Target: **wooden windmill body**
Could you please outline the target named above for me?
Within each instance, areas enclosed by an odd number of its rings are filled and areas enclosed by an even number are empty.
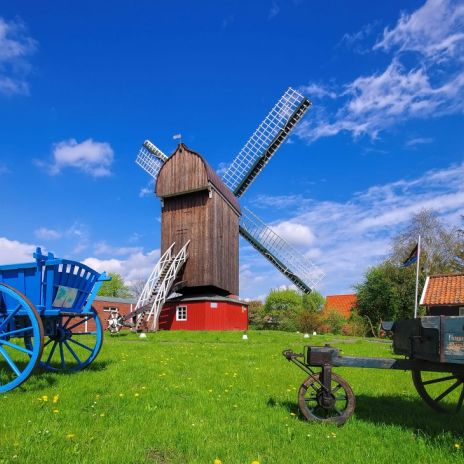
[[[186,295],[216,294],[221,296],[238,295],[239,289],[239,256],[238,252],[240,207],[236,198],[208,164],[201,155],[187,148],[184,144],[180,144],[164,164],[157,177],[155,192],[161,201],[161,252],[163,253],[175,242],[174,252],[178,252],[189,239],[189,257],[177,278],[177,292]]]

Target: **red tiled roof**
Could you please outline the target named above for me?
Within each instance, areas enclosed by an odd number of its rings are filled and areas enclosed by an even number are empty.
[[[339,312],[345,317],[349,317],[353,308],[356,306],[357,299],[355,294],[346,294],[344,295],[330,295],[326,297],[326,303],[324,311],[335,310]]]
[[[429,277],[424,288],[420,304],[425,306],[436,305],[451,305],[464,304],[464,274],[456,274],[452,275],[438,275]]]

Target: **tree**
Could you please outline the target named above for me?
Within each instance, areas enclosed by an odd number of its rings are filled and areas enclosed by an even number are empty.
[[[146,282],[145,280],[137,280],[130,285],[130,291],[133,297],[138,298],[142,292],[145,286]]]
[[[264,311],[268,320],[269,325],[283,330],[296,331],[298,327],[297,321],[297,317],[302,308],[302,296],[294,290],[287,289],[285,290],[272,290],[266,298],[264,306]]]
[[[112,280],[103,282],[98,293],[98,296],[105,296],[112,297],[127,298],[132,296],[131,292],[128,286],[125,284],[123,279],[120,274],[111,272],[108,274]]]
[[[444,224],[439,220],[437,213],[432,210],[423,209],[418,213],[414,214],[406,228],[393,238],[391,260],[394,263],[399,265],[406,259],[417,242],[418,236],[421,235],[421,267],[427,275],[456,272],[456,256],[460,249],[462,249],[464,237],[460,237],[458,230],[446,228]]]
[[[303,309],[311,312],[315,312],[319,313],[324,308],[326,299],[318,292],[314,290],[308,294],[304,294],[302,297],[302,305]]]
[[[248,302],[248,318],[249,324],[252,328],[259,329],[264,328],[265,324],[264,317],[265,315],[263,303],[259,300],[253,300]]]

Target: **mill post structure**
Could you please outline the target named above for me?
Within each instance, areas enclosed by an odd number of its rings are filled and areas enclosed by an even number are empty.
[[[247,305],[238,299],[239,291],[239,235],[253,247],[303,293],[309,293],[325,275],[322,271],[288,243],[247,208],[241,208],[238,201],[283,143],[311,105],[308,99],[290,87],[276,103],[231,163],[221,179],[202,156],[181,143],[170,157],[166,155],[149,140],[144,142],[135,162],[155,179],[155,192],[161,202],[161,257],[148,279],[133,312],[123,317],[117,316],[108,322],[109,330],[116,331],[125,324],[139,329],[144,325],[148,330],[167,329],[227,330],[228,329],[247,329]]]

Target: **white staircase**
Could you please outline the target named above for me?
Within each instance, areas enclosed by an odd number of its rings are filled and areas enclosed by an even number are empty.
[[[181,269],[188,258],[188,253],[189,239],[177,254],[174,253],[175,242],[170,246],[162,256],[151,273],[139,297],[138,301],[134,310],[122,317],[117,314],[117,321],[108,319],[108,329],[113,333],[117,333],[123,326],[132,328],[137,331],[142,329],[153,331],[158,330],[158,322],[162,307],[170,293],[174,283]]]
[[[146,325],[148,330],[154,331],[158,330],[158,321],[162,307],[170,293],[174,282],[180,270],[183,266],[188,258],[188,253],[189,240],[175,256],[173,252],[174,242],[162,257],[150,276],[138,300],[135,311],[146,308],[138,314],[135,329],[139,330],[142,324]]]

